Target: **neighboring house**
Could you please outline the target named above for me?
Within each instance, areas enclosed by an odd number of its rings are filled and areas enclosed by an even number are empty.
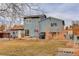
[[[68,27],[68,26],[63,30],[65,30],[64,35],[65,35],[65,39],[69,40],[73,40],[74,39],[73,36],[74,38],[73,33],[72,26]]]
[[[24,17],[24,24],[25,32],[25,36],[36,37],[40,36],[39,35],[39,21],[46,19],[46,15],[32,15],[30,16]]]
[[[0,31],[0,38],[9,38],[10,37],[10,33],[5,31]]]
[[[10,34],[12,38],[20,38],[24,36],[24,26],[22,25],[14,25],[10,30]]]
[[[72,27],[74,37],[74,41],[77,43],[78,42],[79,44],[79,24],[73,24]]]
[[[5,28],[6,26],[2,24],[0,24],[0,38],[9,38],[10,37],[10,33],[6,31],[5,32]]]
[[[76,43],[79,43],[79,24],[72,24],[71,28],[66,29],[66,39],[72,40]]]
[[[47,17],[49,18],[45,18],[47,19],[45,20],[40,21],[40,35],[43,35],[47,37],[51,37],[51,38],[56,35],[58,35],[63,32],[64,28],[64,24],[65,25],[63,20],[52,17]],[[44,38],[45,38],[45,37],[44,36]]]

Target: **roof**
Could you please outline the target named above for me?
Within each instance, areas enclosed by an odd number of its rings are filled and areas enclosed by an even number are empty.
[[[24,30],[24,26],[22,25],[15,25],[10,29],[13,30]]]
[[[64,20],[53,17],[49,17],[45,19],[40,21],[41,22],[47,20],[51,19],[49,20],[54,19],[55,19],[59,21],[64,21]]]
[[[46,19],[55,19],[61,21],[63,21],[63,19],[56,18],[54,17],[49,17]]]
[[[28,16],[24,17],[24,19],[33,18],[38,18],[45,17],[46,19],[46,15],[30,15],[32,16]]]
[[[5,29],[5,25],[0,25],[0,31],[3,31]]]
[[[0,31],[0,33],[8,33],[10,32],[4,31]]]

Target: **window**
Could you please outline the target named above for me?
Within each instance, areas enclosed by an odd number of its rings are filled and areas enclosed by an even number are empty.
[[[56,35],[56,32],[53,32],[53,35]]]
[[[15,32],[12,33],[15,34]]]
[[[64,21],[62,21],[62,24],[65,25]]]
[[[70,35],[70,39],[72,39],[73,41],[74,37],[73,35],[72,35]]]
[[[28,18],[27,23],[30,23],[32,21],[29,19]]]
[[[28,20],[27,21],[28,23]]]
[[[79,36],[77,38],[79,41]]]
[[[57,26],[57,23],[51,23],[51,27],[56,26]]]
[[[28,36],[29,36],[29,30],[25,30],[25,35]]]
[[[41,32],[39,35],[40,40],[41,39],[45,39],[45,35],[46,33],[45,32]]]
[[[28,21],[31,22],[31,20]]]

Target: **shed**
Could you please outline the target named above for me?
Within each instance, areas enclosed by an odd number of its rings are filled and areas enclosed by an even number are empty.
[[[19,38],[23,37],[24,31],[23,33],[24,29],[24,26],[22,25],[14,25],[13,28],[10,29],[11,37],[15,38]]]

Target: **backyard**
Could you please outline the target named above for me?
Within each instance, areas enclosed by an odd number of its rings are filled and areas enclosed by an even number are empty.
[[[60,48],[65,47],[65,42],[61,41],[53,40],[0,40],[0,55],[11,56],[50,56],[58,54],[57,53],[57,48],[60,47]]]

